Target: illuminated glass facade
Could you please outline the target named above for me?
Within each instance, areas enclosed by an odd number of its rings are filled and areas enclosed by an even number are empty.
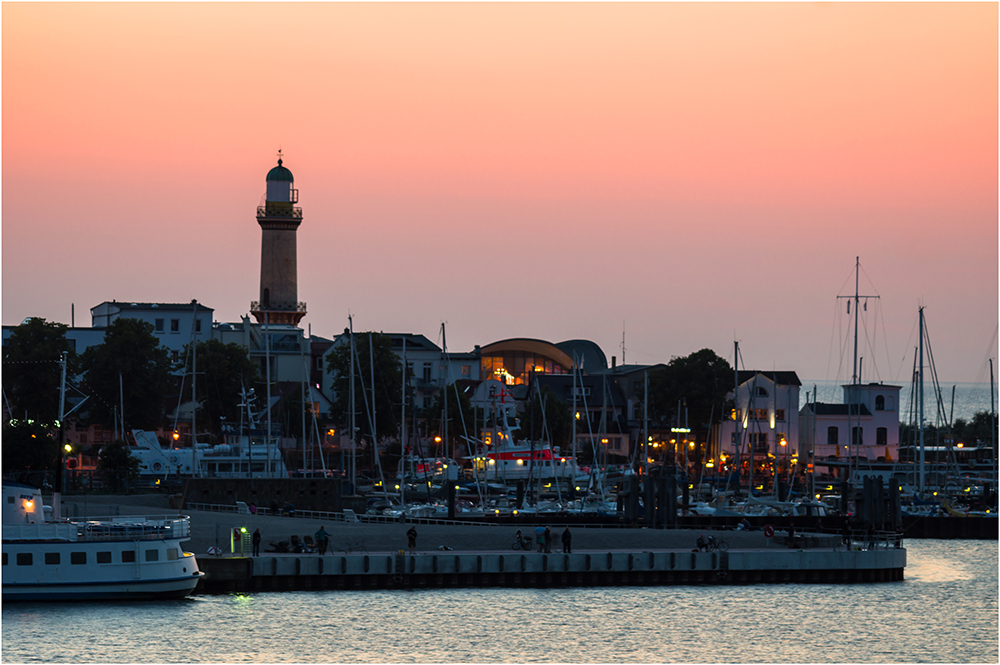
[[[485,379],[492,378],[502,381],[508,385],[516,385],[527,384],[531,373],[560,374],[570,373],[572,369],[572,360],[552,344],[536,340],[509,340],[490,345],[481,349],[481,377]]]

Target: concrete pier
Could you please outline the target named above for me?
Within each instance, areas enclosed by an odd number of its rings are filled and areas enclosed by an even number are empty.
[[[201,557],[198,565],[208,574],[196,591],[204,594],[260,591],[419,588],[490,587],[638,586],[691,584],[822,583],[870,583],[902,580],[907,557],[905,548],[861,550],[765,549],[722,552],[677,551],[591,551],[568,554],[524,552],[451,552],[407,554],[387,552],[363,554],[308,555],[273,554],[256,557]]]

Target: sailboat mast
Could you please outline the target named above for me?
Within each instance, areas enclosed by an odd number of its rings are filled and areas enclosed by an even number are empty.
[[[355,348],[353,334],[353,320],[349,314],[349,348],[350,358],[349,381],[349,423],[350,431],[349,435],[350,447],[350,474],[352,486],[356,481],[356,457],[355,452],[356,448],[355,441],[356,424],[355,407]]]
[[[925,454],[924,431],[924,361],[923,357],[924,339],[924,316],[922,305],[919,309],[919,341],[918,394],[919,460],[919,493],[923,496],[925,485]]]
[[[400,438],[401,465],[400,492],[401,503],[404,511],[406,507],[405,494],[408,466],[407,467],[406,444],[406,395],[407,373],[406,350],[406,338],[404,334],[403,338],[402,355],[401,417]]]
[[[991,389],[990,393],[991,397],[991,460],[993,463],[993,475],[994,481],[996,484],[997,476],[996,434],[996,426],[995,422],[996,416],[994,397],[994,385],[993,360],[990,358],[990,385]],[[996,492],[996,486],[993,491]]]
[[[648,369],[644,371],[644,406],[643,451],[643,473],[644,477],[648,477],[648,439],[649,441],[648,429]]]
[[[444,371],[441,372],[441,383],[442,387],[441,391],[443,411],[443,448],[445,460],[449,459],[448,452],[448,420],[447,387],[446,376]],[[442,371],[445,365],[447,356],[445,323],[443,321],[441,325],[442,345]]]

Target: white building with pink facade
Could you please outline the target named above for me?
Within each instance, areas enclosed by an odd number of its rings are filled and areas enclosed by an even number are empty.
[[[861,460],[873,462],[898,460],[899,442],[899,394],[902,387],[880,383],[843,385],[844,402],[839,404],[808,402],[799,412],[800,441],[804,451],[812,452],[815,463],[821,465],[824,460],[846,460],[857,457]]]

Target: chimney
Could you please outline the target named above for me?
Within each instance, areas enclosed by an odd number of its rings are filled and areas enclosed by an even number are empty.
[[[612,356],[612,361],[611,368],[614,369],[616,368],[616,356]]]

